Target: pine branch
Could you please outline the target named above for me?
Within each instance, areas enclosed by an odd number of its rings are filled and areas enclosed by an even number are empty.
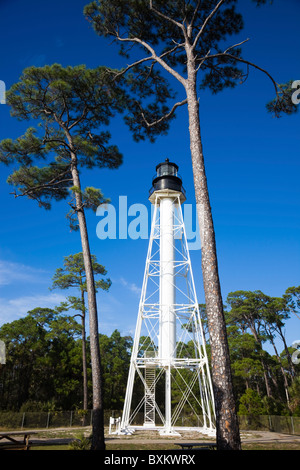
[[[117,38],[120,42],[129,42],[136,43],[140,45],[146,49],[152,54],[149,58],[144,58],[139,62],[143,62],[147,60],[154,60],[158,63],[168,72],[182,84],[185,86],[186,80],[185,78],[181,76],[178,72],[171,67],[163,60],[161,56],[158,56],[153,48],[146,42],[136,37],[130,38],[123,38],[119,35],[118,31],[114,31]],[[134,64],[130,67],[131,69],[134,65]],[[166,55],[164,53],[162,56]]]
[[[82,113],[80,117],[76,120],[69,126],[68,127],[69,132],[70,130],[81,122],[86,117],[88,109],[87,105],[85,105]]]
[[[205,20],[201,28],[197,34],[193,44],[192,47],[193,51],[196,48],[197,44],[207,25],[213,16],[215,15],[222,5],[226,0],[220,0],[218,4],[216,6],[208,16]]]
[[[159,119],[150,123],[147,120],[143,112],[141,107],[140,106],[141,111],[141,115],[147,127],[150,128],[155,126],[166,120],[168,120],[174,113],[177,108],[187,104],[187,99],[183,100],[183,101],[175,103],[170,112],[166,114]]]
[[[150,0],[149,2],[150,8],[155,14],[168,22],[178,27],[183,33],[185,38],[187,38],[187,33],[185,28],[183,24],[180,23],[168,16],[164,14],[155,8],[153,6],[153,0]]]
[[[188,28],[188,32],[189,30],[191,31],[194,25],[194,23],[196,19],[199,9],[199,8],[201,4],[201,0],[198,0],[198,2],[193,14],[193,16]]]
[[[239,43],[233,45],[227,48],[224,52],[224,53],[228,53],[228,51],[239,46],[240,46],[245,43],[249,41],[251,39],[249,38],[248,38],[244,40]]]
[[[278,86],[273,77],[264,69],[251,62],[234,55],[226,53],[226,50],[225,52],[211,55],[207,57],[204,58],[204,60],[210,59],[214,58],[227,57],[240,62],[248,65],[262,72],[268,76],[272,82],[274,86],[277,98],[279,99]],[[226,49],[228,50],[236,46],[231,46],[233,47]],[[244,41],[245,42],[248,40]]]

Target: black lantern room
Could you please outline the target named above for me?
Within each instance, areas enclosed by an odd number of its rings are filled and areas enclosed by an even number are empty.
[[[163,190],[171,190],[181,192],[185,195],[185,191],[182,185],[182,180],[178,173],[178,166],[174,163],[170,162],[168,158],[164,162],[160,163],[156,166],[156,174],[153,179],[152,183],[152,187],[150,193],[151,195],[154,191]]]

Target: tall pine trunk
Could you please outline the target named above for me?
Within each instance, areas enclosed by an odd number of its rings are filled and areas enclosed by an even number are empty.
[[[289,388],[286,371],[285,370],[284,368],[277,349],[272,335],[270,335],[270,340],[274,350],[277,361],[280,367],[281,372],[283,379],[284,388],[287,402],[288,407],[290,408],[290,400],[288,388]]]
[[[279,326],[278,332],[283,342],[284,346],[284,348],[288,362],[290,370],[290,374],[292,382],[295,380],[296,376],[295,368],[293,362],[292,363],[292,358],[288,348],[284,334],[282,331],[282,330]]]
[[[86,330],[85,326],[86,310],[85,304],[84,293],[83,288],[81,291],[82,313],[82,358],[83,380],[83,410],[88,410],[88,389],[87,368],[86,345]]]
[[[234,396],[227,335],[219,277],[214,228],[207,184],[204,162],[200,128],[199,105],[196,88],[196,69],[193,54],[188,52],[188,79],[186,85],[189,121],[190,144],[196,201],[200,232],[202,256],[202,270],[207,314],[211,348],[212,378],[215,402],[217,439],[217,445],[219,450],[241,450],[239,429]]]
[[[77,159],[76,154],[72,152],[72,158],[71,171],[73,180],[76,204],[76,210],[78,219],[82,248],[83,258],[86,276],[89,316],[90,338],[91,361],[92,373],[93,401],[92,441],[91,450],[105,450],[104,429],[103,391],[102,388],[102,377],[100,353],[98,326],[97,306],[96,301],[96,294],[90,249],[85,214],[82,201],[80,180],[77,165]]]
[[[259,347],[260,353],[259,351],[260,360],[263,372],[267,396],[270,397],[272,396],[271,387],[269,381],[269,376],[268,367],[264,358],[264,353],[262,345],[262,341],[261,341],[259,333],[256,329],[254,323],[251,323],[253,324],[249,326],[252,333]]]

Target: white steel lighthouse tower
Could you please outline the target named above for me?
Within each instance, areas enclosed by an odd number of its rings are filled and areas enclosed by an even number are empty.
[[[122,418],[120,429],[121,433],[130,433],[137,429],[157,429],[162,434],[175,435],[181,430],[191,429],[210,434],[215,432],[215,420],[212,387],[203,331],[192,271],[181,206],[186,199],[181,179],[178,173],[178,166],[167,159],[157,166],[149,198],[153,206],[153,217],[141,296]]]

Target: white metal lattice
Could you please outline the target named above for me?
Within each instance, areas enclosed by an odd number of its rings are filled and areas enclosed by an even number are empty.
[[[168,190],[166,191],[156,191],[153,196],[154,211],[135,334],[121,425],[121,433],[131,432],[140,427],[136,422],[137,414],[144,409],[144,427],[160,430],[163,434],[173,434],[182,429],[183,420],[182,416],[189,414],[196,418],[196,425],[191,427],[205,433],[214,433],[215,428],[214,399],[203,331],[192,270],[180,199],[181,193]],[[137,377],[142,384],[142,395],[133,407],[133,393]],[[162,211],[162,206],[167,198],[172,204],[172,208],[167,209],[168,213]],[[157,398],[161,395],[164,387],[164,402],[157,403]],[[162,218],[162,212],[164,218],[169,218],[166,223]],[[166,303],[165,298],[173,299]],[[161,394],[155,393],[157,387]],[[163,256],[162,249],[168,254]],[[172,241],[172,247],[167,245]],[[163,295],[162,290],[168,293]]]

